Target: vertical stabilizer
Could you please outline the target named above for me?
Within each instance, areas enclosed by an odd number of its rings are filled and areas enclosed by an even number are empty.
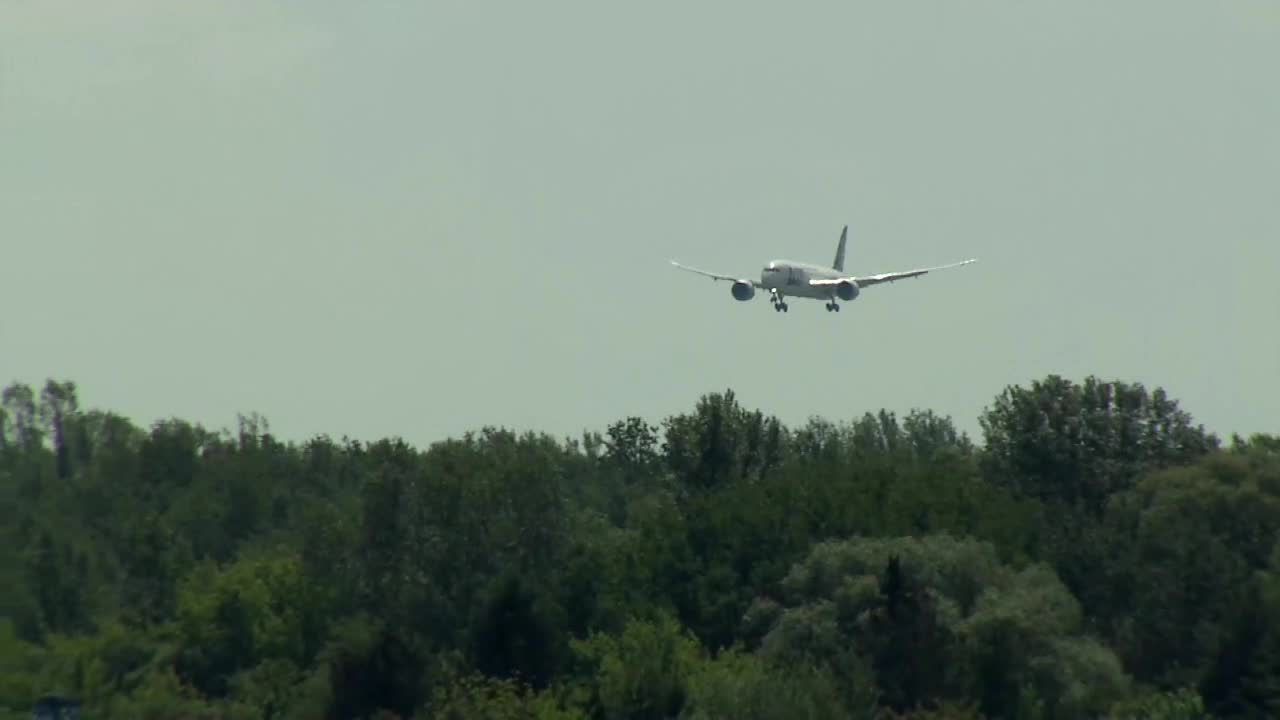
[[[842,231],[840,238],[833,265],[833,269],[843,272],[844,266],[848,226],[846,225]]]

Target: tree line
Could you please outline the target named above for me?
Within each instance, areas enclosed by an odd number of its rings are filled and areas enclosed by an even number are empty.
[[[86,718],[387,719],[853,718],[871,720],[1146,718],[1162,720],[1280,717],[1280,437],[1262,434],[1221,441],[1163,391],[1128,382],[1049,377],[998,394],[980,416],[980,444],[928,409],[789,425],[739,403],[732,390],[702,396],[691,409],[654,424],[633,416],[573,439],[487,427],[419,449],[396,437],[367,443],[321,436],[299,443],[280,442],[261,416],[239,417],[236,429],[215,431],[175,418],[140,427],[111,411],[80,408],[74,382],[11,383],[0,401],[0,718],[26,718],[40,696],[76,697]]]

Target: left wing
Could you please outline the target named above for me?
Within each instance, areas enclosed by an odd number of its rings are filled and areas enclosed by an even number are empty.
[[[746,282],[758,288],[761,286],[759,282],[748,279],[719,274],[683,265],[673,260],[672,259],[671,264],[681,269],[712,278],[718,281],[723,280],[733,282]]]
[[[958,267],[976,262],[975,258],[956,263],[934,267],[898,272],[892,272],[860,277],[839,278],[835,279],[811,280],[810,285],[817,286],[837,285],[844,280],[853,280],[860,288],[887,282],[891,283],[896,281],[920,276],[934,271]]]

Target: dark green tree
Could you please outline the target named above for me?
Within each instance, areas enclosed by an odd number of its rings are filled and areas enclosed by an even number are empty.
[[[895,555],[889,558],[880,583],[880,606],[871,611],[868,620],[868,640],[884,704],[892,710],[901,711],[928,706],[945,696],[945,671],[950,653],[948,631],[939,624],[935,599],[927,587],[923,587],[903,569],[899,558]]]
[[[1264,590],[1261,581],[1254,579],[1235,606],[1224,637],[1201,684],[1201,691],[1206,707],[1215,717],[1260,719],[1280,717],[1280,606],[1273,581],[1269,592]]]
[[[490,677],[517,680],[539,690],[547,687],[567,650],[567,639],[560,627],[563,622],[559,609],[551,605],[548,598],[531,587],[514,574],[507,574],[498,579],[480,608],[478,617],[472,622],[472,651],[477,669]]]
[[[633,483],[641,479],[652,477],[660,460],[658,449],[658,429],[638,417],[629,417],[608,426],[605,459],[623,471],[623,475],[628,483]]]
[[[325,720],[340,720],[372,717],[380,711],[390,711],[398,717],[410,717],[425,701],[427,696],[423,681],[427,659],[417,652],[394,626],[361,616],[345,622],[335,629],[334,639],[321,656],[322,670],[328,686]]]
[[[86,630],[89,625],[88,590],[89,574],[87,557],[64,543],[57,543],[48,530],[40,532],[36,545],[28,550],[26,581],[34,594],[47,629],[54,632],[67,633]]]
[[[186,544],[178,531],[160,514],[144,511],[134,518],[125,532],[119,560],[121,565],[121,588],[120,597],[122,618],[136,629],[172,619],[176,608],[178,582],[192,562]]]
[[[51,379],[46,384],[41,394],[39,414],[53,440],[56,462],[56,473],[59,478],[64,479],[70,477],[72,470],[72,429],[76,427],[76,416],[79,410],[75,384],[71,382],[57,382]]]
[[[30,386],[22,383],[12,383],[0,393],[0,403],[3,407],[12,426],[12,442],[25,452],[30,452],[42,442],[43,436],[38,426],[37,407],[34,394]]]
[[[979,418],[987,441],[982,460],[985,473],[990,480],[1047,502],[1079,506],[1099,513],[1110,494],[1131,487],[1136,477],[1144,472],[1190,462],[1217,448],[1219,439],[1194,422],[1162,388],[1149,392],[1142,384],[1100,380],[1092,375],[1079,385],[1059,376],[1051,375],[1026,387],[1009,386]]]
[[[749,412],[740,406],[732,390],[702,396],[693,413],[671,416],[664,421],[663,454],[668,467],[685,488],[695,492],[713,490],[737,479],[757,478],[780,463],[784,452],[784,440],[780,425],[775,418],[766,418],[758,412]]]

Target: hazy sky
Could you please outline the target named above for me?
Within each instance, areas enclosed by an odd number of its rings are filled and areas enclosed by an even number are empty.
[[[733,387],[743,402],[799,424],[815,413],[838,421],[878,409],[935,408],[978,437],[976,417],[1004,387],[1057,373],[1079,380],[1090,373],[1164,387],[1214,432],[1280,432],[1280,10],[1275,0],[990,1],[771,3],[228,2],[0,0],[0,383],[65,378],[80,384],[82,405],[118,410],[143,424],[174,415],[215,427],[233,426],[237,412],[262,412],[282,437],[397,435],[419,445],[489,423],[573,435],[634,413],[653,420],[692,408],[701,393]],[[838,316],[800,299],[782,316],[762,297],[738,304],[723,284],[671,269],[668,259],[755,278],[771,256],[829,263],[843,224],[850,224],[849,269],[870,274],[979,257],[977,264],[867,291]]]

